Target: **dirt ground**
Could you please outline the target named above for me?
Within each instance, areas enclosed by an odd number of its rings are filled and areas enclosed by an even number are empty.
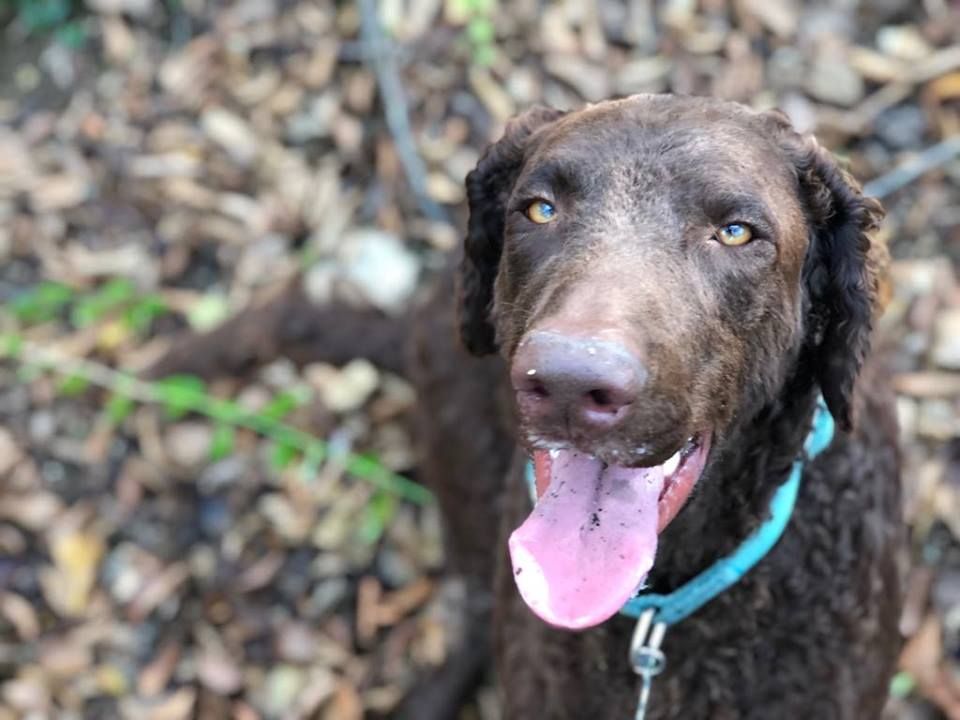
[[[879,331],[896,373],[912,556],[908,600],[900,626],[909,640],[891,690],[890,719],[960,719],[960,227],[960,4],[954,0],[654,0],[536,2],[532,0],[384,0],[356,3],[319,0],[0,0],[0,719],[79,718],[144,720],[387,717],[420,672],[441,662],[452,627],[435,595],[444,561],[436,509],[420,491],[406,414],[415,397],[395,370],[346,357],[336,366],[316,362],[317,327],[329,298],[344,298],[393,315],[402,313],[457,243],[465,221],[463,178],[512,113],[538,102],[566,108],[626,93],[668,91],[710,95],[782,110],[840,155],[890,211],[882,230],[894,255],[892,294]],[[167,354],[176,337],[219,328],[217,337],[173,362]],[[463,718],[497,719],[492,691],[484,685]],[[194,377],[146,381],[145,370],[162,360]]]

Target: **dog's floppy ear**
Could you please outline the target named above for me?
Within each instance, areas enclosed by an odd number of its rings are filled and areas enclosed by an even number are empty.
[[[522,165],[528,141],[535,131],[562,116],[564,112],[542,106],[536,106],[508,122],[503,137],[487,149],[474,170],[467,175],[466,182],[469,210],[469,219],[459,277],[459,325],[462,342],[472,354],[481,355],[493,353],[497,349],[494,328],[489,317],[497,269],[501,254],[507,201]]]
[[[804,274],[810,300],[814,371],[827,405],[840,427],[848,431],[853,425],[852,396],[855,381],[869,348],[874,313],[878,310],[880,277],[887,258],[885,247],[872,236],[885,214],[879,202],[864,195],[858,183],[840,167],[834,157],[812,138],[793,135],[796,142],[793,147],[802,197],[806,207],[811,236]]]

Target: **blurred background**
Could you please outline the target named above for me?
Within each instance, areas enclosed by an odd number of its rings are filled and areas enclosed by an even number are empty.
[[[438,598],[443,557],[436,509],[418,484],[408,416],[414,393],[393,370],[346,357],[338,367],[317,362],[323,305],[333,296],[401,315],[456,245],[465,220],[463,178],[510,115],[539,101],[563,108],[635,92],[675,91],[733,99],[761,108],[776,106],[838,153],[890,210],[883,230],[896,261],[881,343],[896,372],[912,567],[902,629],[909,639],[891,689],[890,718],[960,718],[960,203],[960,4],[954,0],[603,0],[365,0],[359,4],[317,0],[0,0],[0,720],[58,718],[177,720],[387,717],[416,677],[440,662],[453,628]],[[497,719],[492,692],[484,686],[463,718]]]

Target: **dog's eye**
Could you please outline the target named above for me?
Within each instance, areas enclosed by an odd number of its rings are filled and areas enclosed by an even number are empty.
[[[737,246],[744,245],[752,239],[752,230],[747,226],[740,223],[734,223],[722,227],[717,231],[716,236],[717,240],[724,245],[729,246]]]
[[[544,200],[534,200],[527,208],[525,213],[528,218],[535,223],[540,224],[545,224],[551,222],[556,219],[556,209],[552,204]]]

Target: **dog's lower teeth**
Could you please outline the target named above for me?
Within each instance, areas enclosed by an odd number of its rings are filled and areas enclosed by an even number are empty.
[[[671,456],[662,466],[663,470],[665,476],[671,476],[678,469],[680,461],[680,451]]]

